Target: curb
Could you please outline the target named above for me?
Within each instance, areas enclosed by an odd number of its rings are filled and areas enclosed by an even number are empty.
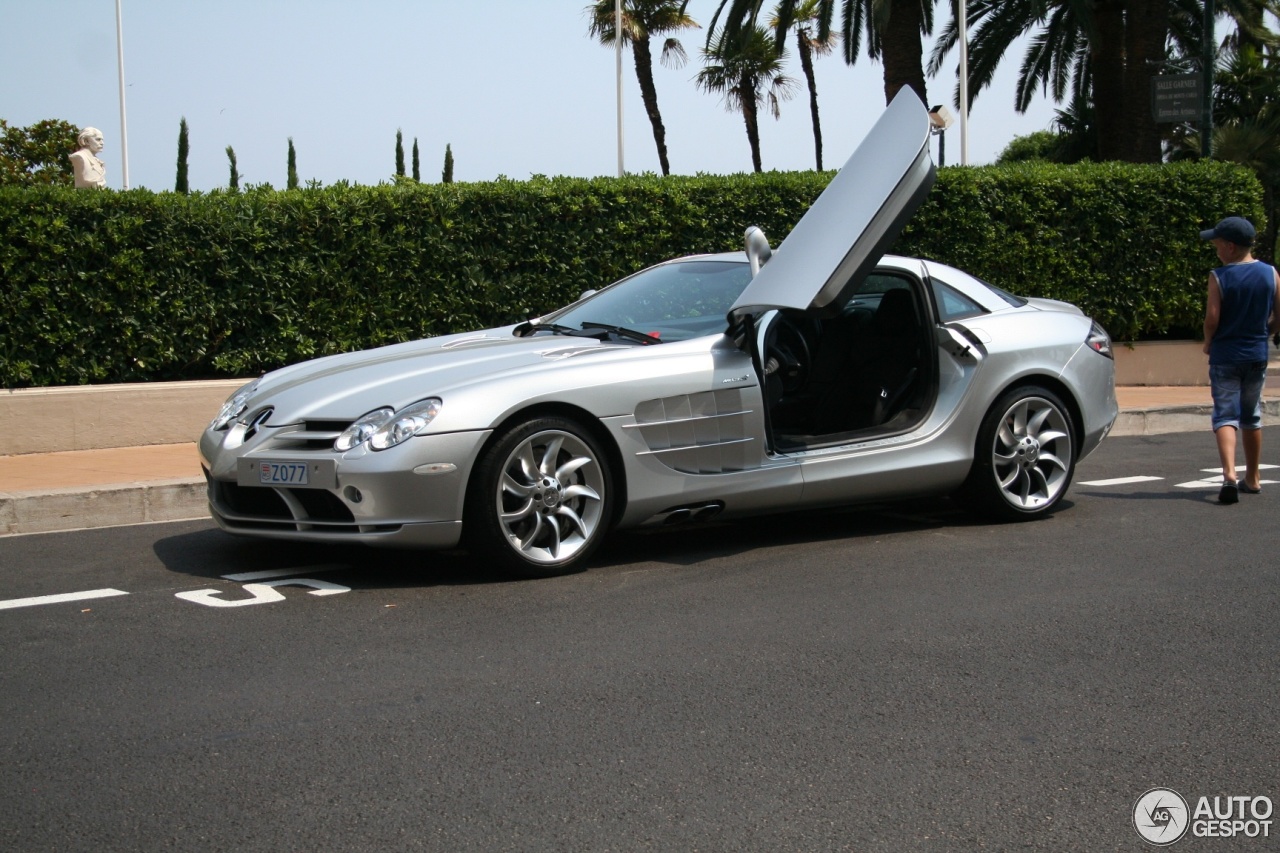
[[[0,536],[55,532],[136,524],[209,518],[206,485],[203,479],[172,479],[79,488],[75,487],[0,493]]]
[[[1212,406],[1194,405],[1185,405],[1140,409],[1121,410],[1108,437],[1145,436],[1204,430],[1207,434],[1212,413]],[[1270,416],[1280,413],[1280,400],[1273,406],[1269,400],[1264,406],[1264,414]]]
[[[1213,409],[1212,405],[1177,405],[1171,406],[1121,410],[1109,435],[1111,437],[1141,436],[1200,431],[1210,434],[1210,421]],[[1280,399],[1271,398],[1262,400],[1264,424],[1276,422],[1280,417]]]

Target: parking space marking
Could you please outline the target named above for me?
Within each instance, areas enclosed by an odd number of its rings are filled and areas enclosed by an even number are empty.
[[[1195,489],[1215,489],[1221,487],[1222,467],[1198,469],[1203,473],[1213,475],[1195,480],[1174,484],[1174,488]],[[1142,475],[1085,481],[1080,481],[1077,485],[1094,487],[1123,485],[1130,484],[1163,480],[1163,477]],[[1272,464],[1260,464],[1259,469],[1278,469],[1280,465]],[[1262,479],[1260,484],[1275,484],[1280,481],[1266,479]]]
[[[1103,486],[1120,485],[1163,480],[1164,478],[1156,476],[1133,476],[1129,477],[1124,477],[1081,482],[1080,485],[1089,486]]]
[[[73,593],[58,594],[0,601],[0,609],[8,609],[49,604],[69,602],[128,595],[128,592],[110,588],[99,589]]]
[[[1218,476],[1176,484],[1177,488],[1206,488],[1215,489],[1221,487],[1222,483],[1220,476]],[[1274,484],[1280,481],[1276,481],[1265,479],[1260,479],[1260,485]]]
[[[310,587],[308,594],[316,596],[325,596],[339,594],[352,591],[349,587],[313,579],[292,577],[257,583],[245,583],[243,589],[252,596],[246,599],[235,599],[229,600],[221,598],[225,591],[214,589],[206,589],[176,593],[177,598],[211,607],[225,608],[246,606],[284,601],[286,596],[276,591],[275,587],[286,586],[297,586]]]
[[[1221,476],[1224,470],[1220,467],[1214,468],[1202,468],[1201,471],[1212,475],[1217,475],[1177,484],[1178,488],[1194,489],[1198,488],[1207,489],[1215,489],[1221,487],[1222,483]],[[1272,464],[1260,464],[1258,469],[1274,469],[1280,466]],[[1260,479],[1260,485],[1274,484],[1278,481],[1266,479]],[[1236,473],[1240,473],[1243,466],[1238,466]]]

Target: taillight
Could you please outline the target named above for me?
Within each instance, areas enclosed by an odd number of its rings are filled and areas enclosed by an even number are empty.
[[[1095,321],[1092,323],[1090,331],[1086,339],[1086,345],[1095,351],[1109,358],[1113,358],[1112,345],[1111,339],[1107,332]]]

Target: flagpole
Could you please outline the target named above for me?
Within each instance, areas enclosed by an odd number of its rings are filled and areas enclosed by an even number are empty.
[[[121,137],[122,177],[123,189],[129,190],[129,182],[126,107],[122,25],[121,0],[115,0],[119,89],[120,116],[121,122]]]
[[[967,17],[966,0],[957,0],[958,10],[958,34],[960,50],[959,69],[959,94],[961,165],[968,165],[968,112],[969,108],[968,83]]]
[[[1203,13],[1202,60],[1203,90],[1201,125],[1200,129],[1201,157],[1207,159],[1212,157],[1213,105],[1212,89],[1215,53],[1214,23],[1215,13],[1215,0],[1206,0]]]
[[[622,0],[615,0],[616,93],[617,107],[617,165],[618,177],[623,177],[624,171],[623,102],[622,63],[623,29]]]

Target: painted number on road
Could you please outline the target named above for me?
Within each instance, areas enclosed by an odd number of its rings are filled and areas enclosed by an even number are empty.
[[[214,589],[208,589],[180,592],[175,594],[178,598],[211,607],[238,607],[276,602],[285,600],[285,596],[274,588],[282,586],[295,586],[310,587],[308,594],[318,596],[326,596],[350,592],[351,588],[330,582],[304,578],[285,578],[282,579],[243,584],[243,589],[252,597],[241,599],[230,599],[220,598],[226,591]]]

